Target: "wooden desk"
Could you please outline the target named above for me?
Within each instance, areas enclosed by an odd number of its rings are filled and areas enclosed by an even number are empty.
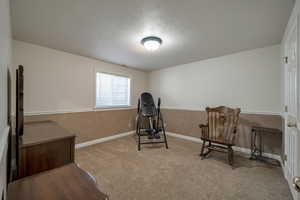
[[[51,121],[41,121],[39,122],[30,122],[24,124],[24,135],[20,139],[20,157],[19,178],[32,175],[41,172],[59,167],[74,162],[75,140],[75,135],[69,132],[61,127],[56,123]]]
[[[276,165],[280,165],[280,163],[278,161],[269,159],[263,156],[263,134],[281,134],[281,132],[279,129],[269,128],[263,127],[253,126],[251,130],[251,155],[250,159],[253,160],[269,161],[272,164]]]
[[[106,200],[108,199],[107,195],[103,194],[98,188],[96,183],[90,175],[80,168],[75,164],[68,164],[68,165],[28,177],[13,182],[8,185],[8,200],[74,200]]]

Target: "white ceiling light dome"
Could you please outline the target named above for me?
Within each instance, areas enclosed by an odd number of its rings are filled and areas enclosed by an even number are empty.
[[[162,39],[158,37],[152,36],[148,37],[143,38],[141,42],[144,47],[149,51],[154,51],[158,50],[162,43]]]

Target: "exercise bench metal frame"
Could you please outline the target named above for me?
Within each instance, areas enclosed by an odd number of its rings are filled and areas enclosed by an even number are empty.
[[[155,144],[164,143],[166,148],[168,149],[167,137],[166,136],[165,130],[165,126],[162,114],[160,110],[161,101],[159,97],[158,100],[157,108],[156,108],[151,94],[149,93],[143,93],[138,101],[138,105],[136,123],[136,134],[138,138],[138,151],[142,150],[141,149],[141,145],[146,144]],[[142,142],[140,137],[148,137],[149,141]],[[162,137],[161,138],[160,133],[162,133]]]

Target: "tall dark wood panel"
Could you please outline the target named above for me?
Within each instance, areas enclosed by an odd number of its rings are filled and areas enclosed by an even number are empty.
[[[19,65],[17,70],[16,71],[16,134],[14,138],[15,139],[14,143],[16,148],[12,150],[14,152],[15,156],[11,156],[16,158],[16,168],[14,172],[12,172],[13,176],[13,180],[14,179],[18,178],[19,174],[18,175],[20,165],[19,160],[20,162],[20,150],[19,152],[20,138],[22,137],[24,130],[24,73],[24,69],[22,65]]]

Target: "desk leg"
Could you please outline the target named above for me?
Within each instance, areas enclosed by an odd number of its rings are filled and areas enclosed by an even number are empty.
[[[260,144],[259,153],[261,159],[262,157],[263,143],[262,139],[263,141],[262,134],[263,133],[259,132],[259,138],[260,142],[259,146]]]
[[[251,148],[250,146],[251,150],[251,154],[250,159],[255,159],[255,131],[252,130],[251,133]]]
[[[251,142],[250,146],[251,156],[250,154],[250,159],[252,159],[253,149],[253,132],[251,129],[250,142]]]

